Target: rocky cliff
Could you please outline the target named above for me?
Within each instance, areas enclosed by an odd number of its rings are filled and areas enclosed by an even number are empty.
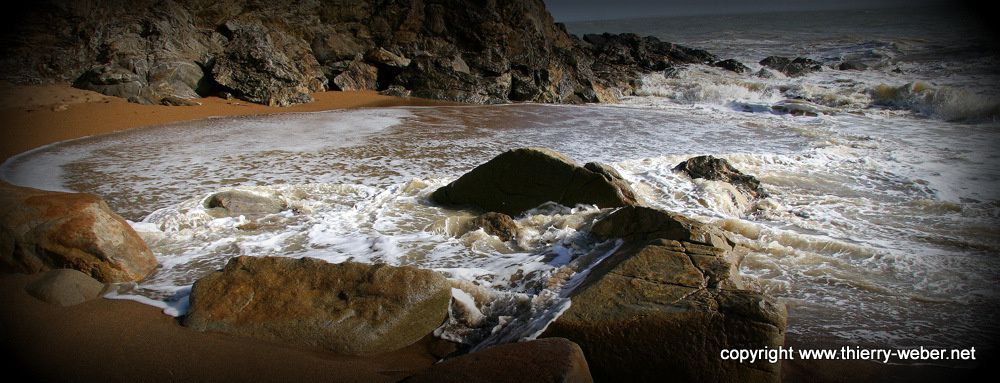
[[[634,88],[637,73],[663,69],[675,63],[708,63],[716,59],[710,54],[632,35],[590,36],[582,40],[568,34],[546,10],[542,0],[315,0],[290,3],[258,0],[204,0],[72,1],[46,0],[17,11],[3,34],[0,58],[0,78],[15,83],[66,81],[80,87],[142,103],[183,104],[183,100],[223,93],[261,104],[286,105],[311,101],[310,93],[327,90],[377,90],[385,93],[476,103],[527,101],[555,103],[608,102]]]

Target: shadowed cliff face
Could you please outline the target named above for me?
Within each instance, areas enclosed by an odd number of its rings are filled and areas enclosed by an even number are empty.
[[[325,90],[376,90],[395,95],[408,95],[473,103],[528,101],[552,103],[608,102],[634,86],[635,60],[621,60],[620,54],[649,53],[628,48],[629,39],[603,38],[600,44],[578,40],[553,21],[542,1],[419,0],[361,1],[321,0],[297,2],[214,0],[67,1],[49,0],[19,11],[16,22],[4,31],[1,64],[3,80],[19,83],[70,81],[76,86],[141,103],[179,104],[178,100],[225,93],[253,102],[279,106],[311,101],[310,93]],[[638,69],[657,70],[679,58],[661,54],[651,64],[645,55]],[[611,51],[619,61],[602,63],[597,77],[592,69],[596,57],[607,57]]]

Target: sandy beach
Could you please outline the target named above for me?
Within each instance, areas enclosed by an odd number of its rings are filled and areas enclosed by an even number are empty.
[[[444,346],[438,340],[428,339],[392,353],[366,358],[342,356],[321,350],[297,348],[223,335],[188,330],[156,308],[131,301],[100,299],[65,308],[39,301],[24,291],[24,286],[38,276],[0,274],[0,339],[6,355],[17,356],[4,362],[32,381],[315,381],[337,377],[337,381],[375,382],[380,381],[397,381],[436,362],[433,348]],[[347,108],[411,105],[441,105],[447,103],[430,100],[383,96],[373,92],[329,92],[314,94],[316,102],[290,107],[268,107],[233,99],[203,98],[198,106],[167,106],[134,104],[121,99],[73,88],[66,84],[19,86],[5,84],[0,87],[0,124],[3,130],[0,148],[0,162],[24,151],[60,141],[147,126],[219,116],[308,112]]]

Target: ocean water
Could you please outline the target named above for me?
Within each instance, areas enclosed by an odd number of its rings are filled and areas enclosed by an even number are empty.
[[[146,281],[119,289],[119,296],[161,306],[171,315],[183,314],[191,283],[236,255],[314,257],[334,262],[349,260],[421,266],[441,271],[454,280],[452,317],[438,335],[479,346],[533,337],[571,304],[565,293],[620,243],[597,241],[585,233],[594,220],[607,213],[592,206],[543,206],[516,218],[523,229],[516,241],[504,242],[468,226],[476,212],[446,209],[428,202],[429,193],[507,149],[528,146],[550,147],[583,162],[600,161],[612,165],[627,179],[646,204],[718,225],[731,233],[745,257],[741,269],[753,288],[777,296],[790,307],[789,338],[803,343],[891,347],[989,348],[1000,330],[998,315],[1000,268],[1000,97],[996,88],[998,58],[986,39],[955,18],[928,12],[883,10],[725,17],[672,18],[569,24],[570,32],[634,31],[709,50],[724,58],[735,57],[758,72],[758,61],[770,54],[803,55],[829,64],[822,71],[801,77],[741,75],[703,66],[684,67],[676,75],[650,74],[637,95],[614,105],[517,105],[377,108],[275,116],[220,118],[141,129],[55,144],[11,159],[0,167],[2,178],[21,185],[96,193],[127,218],[152,248],[162,266]],[[690,179],[670,170],[684,159],[705,154],[726,158],[737,168],[760,179],[770,197],[756,202],[739,199],[725,183]],[[221,217],[203,206],[210,193],[231,189],[245,190],[285,201],[290,209],[272,215]],[[868,63],[869,71],[840,71],[828,67],[848,58]]]

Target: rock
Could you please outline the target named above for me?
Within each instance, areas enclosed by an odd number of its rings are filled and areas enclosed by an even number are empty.
[[[839,70],[859,70],[859,71],[868,69],[867,65],[863,63],[855,61],[847,61],[839,64],[837,68]]]
[[[506,344],[450,359],[424,370],[404,380],[408,383],[433,382],[480,383],[494,382],[499,383],[524,381],[543,382],[593,382],[587,362],[579,346],[572,342],[561,338],[547,338],[525,342]],[[524,375],[530,370],[530,378]]]
[[[51,192],[0,184],[0,237],[3,243],[0,247],[0,269],[13,272],[34,273],[51,269],[68,268],[78,270],[104,283],[136,281],[143,279],[156,268],[156,259],[143,241],[123,218],[112,212],[104,201],[91,194]]]
[[[213,80],[232,91],[237,97],[253,102],[273,106],[285,106],[313,101],[310,93],[326,91],[326,78],[319,64],[311,53],[308,44],[301,39],[278,31],[273,31],[258,22],[241,22],[229,21],[224,26],[224,32],[232,37],[224,51],[215,62],[212,71]]]
[[[621,238],[628,242],[643,243],[658,239],[665,239],[681,241],[715,247],[725,251],[733,249],[734,245],[721,229],[710,225],[706,225],[677,214],[642,206],[628,206],[619,209],[595,223],[590,230],[592,234],[602,239]]]
[[[32,296],[46,302],[66,307],[75,305],[98,297],[105,288],[104,284],[79,271],[71,269],[54,269],[46,272],[39,278],[27,285],[25,289]]]
[[[201,103],[173,96],[166,96],[161,99],[160,102],[161,105],[170,106],[196,106],[201,105]]]
[[[288,207],[286,202],[278,196],[273,194],[269,195],[260,194],[248,191],[238,190],[230,190],[212,194],[204,200],[204,206],[225,216],[255,215],[274,214],[286,210]]]
[[[411,92],[405,88],[401,86],[397,85],[393,85],[388,87],[388,88],[384,90],[379,92],[379,94],[388,96],[399,97],[411,97]]]
[[[620,192],[626,201],[633,201],[633,205],[638,203],[638,199],[628,182],[613,168],[605,164],[597,162],[591,162],[584,165],[584,168],[600,175],[604,177],[605,181],[612,183]]]
[[[568,292],[573,305],[547,328],[542,337],[564,337],[579,344],[584,352],[596,381],[659,381],[669,376],[671,381],[689,382],[702,381],[780,381],[780,365],[759,361],[753,364],[722,360],[718,353],[724,349],[753,349],[776,348],[783,345],[787,316],[784,305],[760,293],[742,290],[734,264],[727,259],[731,251],[706,244],[706,233],[714,231],[673,214],[642,207],[626,207],[595,223],[592,233],[606,239],[621,237],[625,242],[614,253],[594,267],[579,286]]]
[[[752,176],[744,174],[730,165],[725,159],[708,156],[693,157],[680,163],[672,170],[684,172],[692,178],[702,178],[706,179],[726,182],[731,184],[741,191],[747,194],[751,198],[766,198],[768,195],[760,186],[759,180]]]
[[[355,60],[350,63],[345,70],[341,72],[333,78],[332,82],[335,88],[342,91],[369,90],[375,90],[378,86],[378,69],[371,65]]]
[[[711,66],[719,67],[736,73],[742,74],[750,71],[750,68],[749,68],[740,62],[734,59],[729,59],[716,62]]]
[[[224,269],[201,278],[193,286],[190,298],[190,309],[183,325],[201,331],[215,331],[273,341],[323,348],[346,355],[370,355],[393,351],[414,343],[433,331],[447,318],[452,289],[446,279],[438,273],[407,266],[370,265],[351,262],[332,264],[317,259],[307,258],[256,257],[240,256],[230,260]]]
[[[821,63],[811,59],[800,57],[794,59],[790,59],[786,57],[778,56],[769,56],[758,63],[764,66],[781,72],[790,77],[795,77],[822,70]]]
[[[508,151],[479,166],[448,185],[438,189],[430,196],[434,202],[445,205],[460,206],[473,206],[486,211],[493,211],[515,216],[547,202],[554,202],[567,206],[574,206],[578,204],[593,204],[603,208],[633,205],[637,203],[631,190],[622,188],[626,184],[610,180],[607,174],[599,173],[577,165],[574,161],[559,153],[545,148],[522,148]]]
[[[472,223],[473,227],[481,228],[488,234],[496,236],[503,241],[509,241],[517,237],[518,229],[517,223],[507,214],[492,212],[487,212],[475,218]]]
[[[379,65],[396,68],[405,68],[410,64],[411,60],[388,51],[381,47],[368,52],[365,56],[366,61]]]
[[[129,101],[142,104],[150,104],[146,81],[140,75],[120,67],[106,64],[104,65],[95,65],[82,74],[72,85],[77,88],[95,91],[106,95],[128,99]]]

